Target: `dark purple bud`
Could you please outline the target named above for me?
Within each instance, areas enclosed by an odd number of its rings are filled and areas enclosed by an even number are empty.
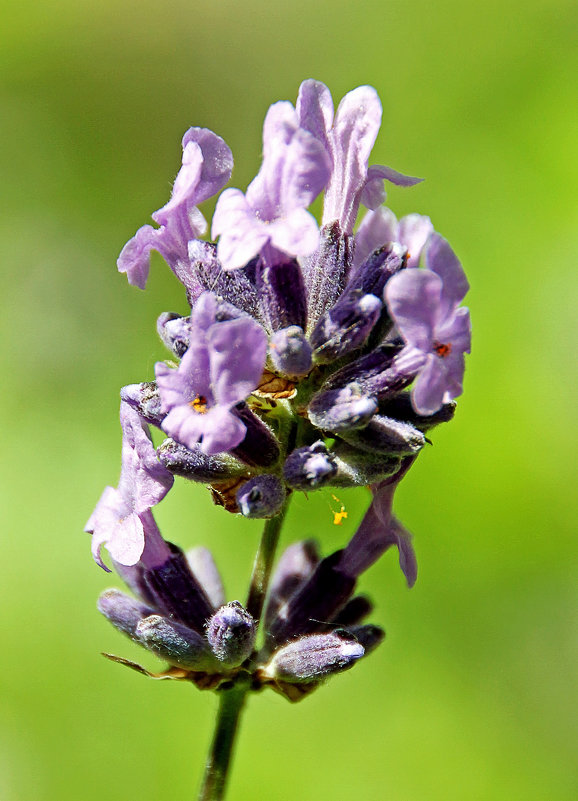
[[[136,410],[142,419],[148,424],[160,427],[165,416],[161,409],[161,401],[156,382],[144,382],[137,384],[128,385],[122,388],[120,392],[120,399]]]
[[[393,275],[406,266],[407,258],[407,249],[398,243],[391,242],[376,250],[361,264],[352,277],[346,291],[355,289],[381,297],[386,283]]]
[[[359,595],[354,597],[346,604],[332,621],[332,625],[336,625],[349,628],[358,624],[373,611],[373,605],[369,598],[363,595]],[[364,646],[365,644],[360,640]]]
[[[338,440],[332,449],[332,454],[337,466],[337,472],[330,482],[331,486],[344,488],[358,486],[365,486],[381,481],[397,472],[400,465],[400,458],[387,454],[365,451]]]
[[[276,371],[290,378],[299,378],[308,374],[312,368],[312,349],[302,330],[299,326],[291,326],[275,332],[270,339],[269,354]]]
[[[167,561],[157,567],[148,569],[144,573],[144,580],[159,609],[165,616],[178,621],[198,632],[202,632],[207,620],[213,613],[214,609],[201,585],[191,571],[184,555],[181,550],[172,545],[173,552]]]
[[[221,607],[210,619],[206,628],[206,634],[208,641],[215,656],[224,667],[231,668],[240,665],[250,654],[254,646],[257,628],[254,619],[243,607],[239,601],[233,601]]]
[[[175,621],[154,614],[141,620],[136,627],[136,634],[141,643],[158,657],[170,663],[187,669],[201,671],[214,671],[218,668],[218,664],[210,650],[206,639],[199,633]]]
[[[342,629],[330,633],[309,635],[294,641],[277,650],[264,670],[265,675],[273,679],[288,682],[305,683],[319,681],[335,673],[351,668],[355,662],[363,656],[365,652],[363,647],[354,636]]]
[[[235,414],[240,418],[247,428],[247,432],[242,442],[236,447],[230,449],[230,453],[250,466],[269,467],[278,460],[280,453],[280,446],[272,431],[257,415],[252,412],[246,404],[242,403],[235,407]]]
[[[319,561],[318,549],[316,543],[310,539],[289,545],[281,556],[271,580],[269,595],[265,613],[265,624],[267,629],[283,603],[288,600],[312,573]]]
[[[211,483],[225,481],[241,476],[246,473],[247,467],[233,456],[224,452],[211,456],[204,453],[199,445],[189,449],[169,438],[164,441],[157,449],[157,454],[160,462],[172,473],[196,482]]]
[[[242,269],[230,270],[223,270],[217,258],[215,244],[198,240],[192,240],[189,244],[189,256],[191,263],[191,269],[196,276],[202,291],[210,291],[261,322],[262,318],[260,312],[255,276],[256,268],[256,260]]]
[[[160,338],[167,348],[179,358],[181,358],[189,347],[190,323],[190,318],[181,316],[172,312],[163,312],[157,320],[157,330]]]
[[[385,638],[385,631],[376,625],[370,624],[359,626],[352,626],[348,629],[363,647],[366,655],[375,649]]]
[[[347,292],[334,307],[327,311],[319,320],[311,336],[311,343],[314,349],[313,358],[316,363],[321,364],[329,363],[354,350],[361,347],[367,339],[373,327],[379,318],[383,304],[379,298],[372,294],[364,294],[359,290],[352,290]]]
[[[112,588],[103,592],[98,599],[97,608],[115,627],[132,638],[137,640],[136,629],[140,620],[154,613],[154,610],[117,589]]]
[[[331,621],[350,598],[355,587],[355,578],[343,572],[339,566],[342,555],[340,550],[320,562],[310,577],[286,603],[282,605],[270,628],[270,641],[282,643],[295,636],[315,632]]]
[[[225,603],[225,596],[224,589],[220,573],[210,550],[203,546],[196,546],[186,552],[186,557],[189,567],[204,590],[213,607],[217,608]]]
[[[319,440],[312,445],[295,449],[287,458],[283,467],[284,479],[291,488],[305,491],[318,489],[329,483],[337,471],[337,465],[334,459],[323,442]]]
[[[424,447],[426,441],[423,433],[409,423],[380,415],[375,415],[365,428],[342,433],[343,438],[356,447],[373,453],[385,453],[400,457],[416,454]]]
[[[337,220],[322,227],[320,234],[320,245],[317,253],[308,264],[305,276],[308,300],[308,313],[309,327],[312,328],[325,312],[335,304],[343,292],[349,274],[353,252],[351,236],[343,234]]]
[[[451,401],[443,405],[440,410],[432,415],[425,416],[417,413],[413,408],[410,392],[401,392],[386,401],[380,406],[380,410],[388,416],[410,423],[422,431],[427,431],[441,423],[448,422],[453,418],[457,405],[455,401]]]
[[[256,273],[257,287],[262,315],[266,325],[270,330],[275,331],[292,326],[298,326],[304,329],[306,325],[307,315],[306,292],[300,267],[296,259],[286,263],[270,265],[258,264]]]
[[[321,392],[332,389],[338,389],[346,387],[351,384],[355,384],[360,387],[360,391],[370,394],[368,388],[373,386],[378,380],[380,376],[391,367],[397,354],[401,352],[403,346],[399,344],[388,344],[377,348],[367,355],[352,362],[331,375],[321,388]]]
[[[308,415],[311,423],[319,429],[338,433],[347,430],[365,426],[377,411],[378,407],[376,399],[365,394],[361,385],[353,382],[342,388],[336,389],[322,390],[313,397],[308,409]]]
[[[243,485],[236,494],[237,504],[242,514],[248,518],[270,518],[278,514],[285,500],[286,494],[283,484],[275,475],[263,474],[252,478]]]

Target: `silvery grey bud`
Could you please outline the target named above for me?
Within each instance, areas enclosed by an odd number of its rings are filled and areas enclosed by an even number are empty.
[[[336,473],[331,482],[331,486],[340,487],[366,486],[383,480],[394,474],[399,469],[401,461],[397,455],[378,453],[360,449],[338,440],[332,449],[332,453],[338,468]],[[341,436],[346,436],[342,431]]]
[[[283,484],[275,475],[263,474],[252,478],[243,485],[236,494],[236,500],[240,511],[246,518],[270,518],[278,514],[285,500],[285,490]]]
[[[168,438],[157,449],[157,455],[160,461],[170,472],[193,481],[204,483],[212,483],[229,480],[243,475],[247,470],[247,466],[229,454],[223,452],[212,456],[205,454],[198,445],[190,449]]]
[[[153,614],[141,620],[136,627],[136,634],[141,643],[160,658],[165,660],[171,664],[180,666],[187,669],[203,671],[215,671],[219,665],[210,650],[206,640],[202,635],[185,626],[158,615]]]
[[[290,487],[303,491],[318,489],[329,483],[337,471],[337,465],[334,459],[323,442],[319,440],[312,445],[296,449],[288,456],[284,464],[283,471],[285,480]]]
[[[164,419],[165,415],[161,409],[161,401],[156,382],[144,382],[137,384],[128,385],[122,388],[120,392],[121,400],[129,405],[136,410],[146,423],[159,427]]]
[[[365,395],[361,386],[354,382],[342,388],[321,391],[314,396],[308,410],[308,416],[313,425],[322,430],[338,432],[365,426],[378,409],[378,405],[375,398]]]
[[[376,414],[363,429],[342,432],[343,438],[355,447],[374,453],[385,453],[400,457],[417,454],[424,446],[426,441],[423,433],[409,423],[381,415]]]
[[[256,625],[254,619],[243,607],[239,601],[233,601],[221,607],[210,619],[206,628],[206,636],[214,655],[225,668],[231,668],[240,665],[250,654],[254,646],[256,634]]]
[[[172,312],[164,312],[157,318],[157,331],[164,345],[180,359],[189,347],[190,327],[190,318],[181,316]]]
[[[270,357],[276,371],[289,378],[298,378],[307,375],[312,367],[312,348],[305,336],[302,328],[298,326],[291,326],[275,332],[271,337],[269,351]]]
[[[132,638],[136,638],[136,628],[141,619],[154,613],[154,610],[142,603],[134,599],[117,589],[112,588],[103,592],[98,599],[97,606],[98,610],[118,629]]]
[[[264,676],[286,682],[306,683],[319,681],[332,674],[346,670],[365,654],[364,648],[353,635],[341,628],[326,634],[315,634],[302,637],[277,650],[264,669]]]
[[[411,401],[411,392],[401,392],[380,405],[380,411],[386,415],[410,423],[422,431],[426,431],[441,423],[450,421],[454,416],[457,405],[455,401],[451,401],[443,405],[435,414],[426,416],[418,414],[413,408]]]

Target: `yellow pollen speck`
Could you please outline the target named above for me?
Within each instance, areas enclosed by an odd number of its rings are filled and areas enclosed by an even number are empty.
[[[333,522],[334,525],[341,525],[344,519],[347,519],[348,515],[344,505],[340,501],[336,496],[332,494],[332,498],[340,504],[340,510],[336,511],[332,509],[333,517],[334,517]]]

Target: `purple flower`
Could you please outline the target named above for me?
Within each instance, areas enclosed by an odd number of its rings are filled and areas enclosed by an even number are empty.
[[[208,129],[192,128],[185,133],[182,144],[183,148],[182,166],[175,180],[171,197],[168,203],[151,216],[161,227],[156,229],[149,225],[142,226],[123,249],[117,261],[119,272],[125,272],[130,283],[144,289],[148,278],[151,250],[157,250],[163,257],[186,288],[190,291],[192,278],[188,255],[188,242],[204,234],[207,228],[207,223],[196,205],[219,192],[230,178],[233,162],[231,151],[223,140]]]
[[[418,367],[418,376],[412,391],[412,403],[418,414],[433,415],[444,404],[461,394],[465,366],[464,353],[470,352],[471,340],[469,309],[458,305],[468,291],[469,286],[461,265],[448,243],[438,234],[433,234],[428,241],[424,258],[425,269],[406,269],[394,275],[386,286],[384,295],[391,315],[406,345],[398,359],[413,361]]]
[[[300,125],[296,111],[289,102],[279,102],[271,106],[265,120],[263,134],[263,161],[261,169],[244,194],[239,189],[227,189],[219,198],[213,218],[212,237],[219,236],[218,257],[224,269],[241,268],[259,253],[268,266],[286,261],[288,257],[309,255],[317,248],[319,240],[317,224],[314,218],[306,209],[327,183],[330,167],[328,155],[322,143],[312,134]]]
[[[398,221],[394,213],[385,206],[366,213],[355,235],[354,269],[360,266],[373,252],[387,243],[398,242],[408,250],[407,267],[415,267],[419,266],[422,251],[428,238],[434,231],[433,226],[429,217],[416,214],[407,215]]]
[[[161,426],[174,440],[191,449],[199,442],[203,451],[209,455],[234,448],[244,440],[247,427],[231,409],[246,398],[257,386],[262,376],[267,350],[267,337],[262,327],[248,316],[216,323],[217,297],[208,291],[198,299],[191,318],[190,345],[177,369],[172,369],[164,363],[156,363],[155,371],[163,409],[167,414]]]
[[[384,179],[400,185],[410,186],[422,180],[405,176],[388,167],[376,166],[368,167],[368,161],[381,124],[382,109],[376,90],[368,86],[361,86],[346,94],[334,115],[331,94],[325,85],[318,81],[307,80],[300,86],[297,109],[301,125],[306,128],[323,143],[331,160],[332,170],[324,197],[323,225],[338,221],[343,233],[352,233],[360,203],[372,208],[379,206],[385,199],[383,184]]]
[[[119,411],[123,435],[121,476],[117,488],[106,487],[94,511],[86,525],[85,531],[92,533],[92,552],[97,563],[108,571],[101,558],[101,547],[105,545],[114,561],[125,566],[135,565],[141,558],[146,545],[148,561],[153,564],[166,558],[170,552],[162,539],[150,509],[163,499],[173,484],[174,479],[171,473],[159,462],[146,425],[132,407],[123,402]]]

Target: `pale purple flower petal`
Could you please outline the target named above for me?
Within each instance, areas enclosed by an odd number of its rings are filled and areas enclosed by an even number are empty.
[[[100,554],[102,546],[106,546],[113,559],[122,565],[131,566],[137,563],[143,554],[147,538],[153,540],[155,554],[168,554],[149,509],[161,501],[172,486],[174,479],[172,475],[158,460],[146,426],[133,408],[124,402],[121,405],[121,424],[123,432],[122,465],[118,488],[107,487],[84,529],[93,534],[92,545],[93,555],[98,564],[107,571]]]
[[[469,284],[460,262],[448,242],[439,233],[434,233],[428,240],[424,255],[424,266],[439,275],[443,282],[443,297],[444,315],[454,308],[463,300],[469,289]]]
[[[316,250],[319,240],[316,222],[306,209],[328,181],[330,169],[330,161],[325,147],[312,133],[300,126],[297,113],[289,102],[280,102],[271,106],[265,120],[263,133],[264,155],[260,172],[249,186],[245,196],[238,190],[228,190],[219,198],[213,219],[212,237],[219,236],[218,255],[224,269],[235,269],[243,266],[260,253],[267,262],[275,263],[288,256],[307,255]],[[264,250],[269,242],[273,249]]]
[[[434,338],[434,331],[440,319],[440,305],[443,284],[441,278],[431,271],[419,270],[403,270],[392,277],[386,285],[385,296],[389,309],[399,332],[407,344],[426,352],[431,349]]]
[[[211,385],[216,402],[223,405],[232,406],[246,398],[257,386],[262,375],[268,346],[266,334],[259,324],[249,318],[240,318],[211,326],[207,333],[207,339],[210,355],[210,365]]]
[[[333,124],[328,136],[333,164],[333,171],[325,195],[322,224],[338,220],[343,231],[350,234],[353,230],[362,192],[367,178],[368,160],[380,127],[382,111],[378,95],[373,87],[361,86],[345,95],[337,110]]]
[[[309,78],[301,84],[296,105],[296,109],[301,127],[313,134],[325,147],[329,152],[329,145],[327,135],[333,122],[334,108],[330,91],[323,83]]]
[[[416,214],[407,215],[398,221],[392,211],[384,206],[367,213],[364,217],[356,233],[355,238],[354,267],[358,267],[377,249],[389,242],[396,242],[404,246],[408,250],[407,267],[418,267],[423,249],[429,236],[433,233],[433,226],[429,217]]]
[[[391,315],[400,333],[407,345],[398,358],[403,360],[405,353],[414,355],[421,352],[423,360],[412,393],[412,403],[415,411],[422,415],[431,415],[438,411],[442,406],[461,394],[465,364],[464,353],[470,351],[471,341],[469,311],[457,305],[464,295],[468,287],[462,268],[450,247],[439,235],[433,234],[428,241],[427,250],[432,247],[427,259],[429,264],[437,268],[436,273],[429,269],[408,269],[393,276],[385,287],[385,298]]]
[[[207,228],[206,221],[196,205],[219,191],[230,178],[233,162],[231,151],[222,139],[208,129],[192,128],[183,137],[183,155],[182,166],[175,181],[170,199],[167,204],[153,214],[153,218],[161,227],[157,229],[144,225],[122,250],[117,263],[119,271],[125,272],[130,283],[144,290],[149,271],[150,250],[158,250],[190,294],[193,288],[188,261],[188,242],[204,234]]]

